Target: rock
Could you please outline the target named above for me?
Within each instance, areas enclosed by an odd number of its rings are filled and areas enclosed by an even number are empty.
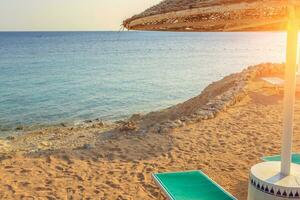
[[[142,115],[140,114],[134,114],[130,117],[129,121],[140,121],[142,117]]]
[[[47,150],[51,149],[51,145],[53,144],[47,141],[45,141],[41,142],[38,146],[37,152],[39,150]]]
[[[208,112],[210,113],[207,113],[207,118],[209,119],[213,119],[215,116],[216,115],[212,112]]]
[[[185,117],[181,117],[180,119],[183,123],[184,122],[188,120],[187,117],[183,116]]]
[[[168,128],[164,127],[160,127],[160,130],[159,128],[158,133],[163,134],[161,133],[166,133],[170,130]]]
[[[14,129],[17,131],[23,130],[25,128],[21,125],[18,126]]]
[[[90,120],[84,120],[84,123],[92,123],[94,121]]]
[[[66,127],[66,124],[64,123],[60,123],[60,126],[65,127]]]
[[[199,116],[195,113],[193,113],[193,115],[192,113],[190,117],[193,118],[197,118]]]
[[[174,122],[173,121],[170,125],[170,128],[176,128],[180,126],[181,125]]]
[[[102,127],[106,124],[102,121],[100,121],[97,123],[97,125]]]
[[[119,124],[125,124],[127,122],[123,120],[119,120],[114,123]]]
[[[213,110],[199,110],[198,109],[197,114],[203,117],[201,118],[205,120],[214,118],[217,113],[217,111]]]
[[[151,128],[150,130],[155,133],[158,133],[160,128],[158,125],[156,125],[152,127]]]
[[[174,128],[178,127],[177,123],[176,123],[172,121],[169,120],[163,124],[164,127],[169,128]]]
[[[126,122],[120,126],[122,127],[119,128],[119,130],[123,132],[134,131],[137,129],[137,125],[133,122],[131,121],[127,122]]]
[[[202,121],[204,119],[202,117],[198,117],[195,121],[195,122],[199,122],[198,123]]]
[[[200,108],[199,110],[196,110],[194,114],[198,116],[199,118],[199,116],[203,116],[203,112]]]
[[[152,131],[159,134],[168,132],[168,128],[163,124],[158,124],[152,127]]]
[[[180,120],[176,120],[175,123],[180,127],[182,127],[186,124]]]
[[[94,145],[90,144],[84,144],[82,148],[88,150],[89,149],[93,149],[94,147]]]
[[[39,144],[42,146],[47,147],[51,146],[51,143],[47,141],[44,141]]]
[[[9,136],[5,138],[8,140],[13,140],[17,139],[13,136]]]
[[[178,119],[173,122],[177,124],[182,124],[182,121]]]

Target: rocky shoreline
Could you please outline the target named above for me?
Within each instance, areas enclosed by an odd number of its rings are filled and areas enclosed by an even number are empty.
[[[284,64],[275,64],[267,63],[254,66],[251,66],[239,73],[233,74],[226,77],[219,81],[210,84],[200,95],[181,104],[176,105],[168,109],[148,114],[144,116],[135,115],[124,125],[133,124],[136,122],[148,122],[152,120],[156,123],[155,124],[149,123],[139,123],[155,132],[167,132],[169,129],[181,127],[187,124],[194,123],[215,118],[218,114],[223,112],[240,101],[248,94],[247,87],[248,83],[259,77],[276,75],[277,76],[282,76],[284,71]],[[178,110],[187,110],[186,107],[191,108],[188,112],[178,112]],[[161,113],[169,113],[162,118]],[[157,117],[160,121],[152,119]],[[134,129],[137,125],[131,125]]]
[[[99,119],[91,120],[86,120],[76,125],[61,124],[57,126],[48,127],[33,131],[25,131],[18,135],[14,136],[9,136],[5,139],[1,140],[0,150],[3,152],[33,152],[43,150],[53,150],[58,149],[65,145],[74,148],[87,148],[93,146],[92,142],[98,134],[104,133],[105,137],[116,137],[120,134],[138,134],[143,135],[149,133],[156,133],[161,134],[168,133],[170,130],[206,120],[212,119],[240,101],[247,95],[248,91],[247,84],[259,77],[273,75],[283,75],[284,64],[275,64],[267,63],[254,66],[251,66],[239,73],[233,74],[226,77],[219,81],[210,84],[200,95],[185,102],[160,111],[148,113],[144,115],[138,114],[132,115],[129,119],[112,122],[104,122]]]

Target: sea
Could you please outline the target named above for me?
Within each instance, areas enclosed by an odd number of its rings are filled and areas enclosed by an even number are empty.
[[[249,66],[265,62],[285,62],[285,50],[286,34],[278,32],[220,33],[140,32],[132,32],[124,31],[122,32],[0,32],[0,136],[11,134],[21,127],[35,128],[63,123],[79,123],[85,120],[99,119],[113,121],[125,118],[135,113],[145,113],[166,108],[198,95],[207,86],[214,81],[221,79],[225,76],[243,70]]]

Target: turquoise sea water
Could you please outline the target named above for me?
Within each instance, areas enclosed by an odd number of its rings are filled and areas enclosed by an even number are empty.
[[[285,33],[200,33],[136,32],[3,32],[0,35],[0,133],[15,129],[19,125],[33,126],[37,125],[54,124],[62,122],[75,122],[87,119],[100,118],[104,120],[113,120],[122,118],[134,113],[156,110],[170,106],[188,99],[198,94],[210,83],[231,73],[239,71],[250,65],[266,62],[283,62],[285,57]]]

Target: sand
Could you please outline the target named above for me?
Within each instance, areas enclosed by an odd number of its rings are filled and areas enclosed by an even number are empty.
[[[245,96],[237,102],[218,114],[214,118],[187,123],[163,132],[158,132],[143,127],[143,131],[134,131],[138,125],[130,124],[124,129],[124,125],[116,124],[94,124],[77,127],[55,127],[36,131],[1,141],[0,188],[0,199],[71,199],[132,200],[141,199],[146,200],[157,199],[159,195],[159,190],[150,177],[153,172],[163,172],[200,169],[240,200],[246,200],[249,170],[255,164],[261,162],[260,157],[280,153],[282,126],[282,91],[270,87],[257,77],[247,83],[247,90]],[[294,151],[300,151],[300,98],[297,94],[295,117]],[[143,120],[148,117],[142,118],[139,123],[143,124]]]

